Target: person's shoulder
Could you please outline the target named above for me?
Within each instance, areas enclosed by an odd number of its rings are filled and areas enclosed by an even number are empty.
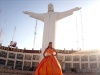
[[[49,50],[47,49],[49,48],[45,48],[45,51]]]
[[[54,50],[55,50],[55,48],[51,48]]]

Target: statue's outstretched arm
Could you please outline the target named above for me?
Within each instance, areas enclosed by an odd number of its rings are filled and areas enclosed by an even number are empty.
[[[70,10],[62,12],[58,12],[57,16],[57,20],[59,20],[68,16],[72,15],[74,11],[77,11],[81,9],[82,8],[77,7],[75,8],[74,8]]]
[[[23,11],[24,14],[28,14],[30,17],[43,21],[44,19],[43,14],[33,13],[34,12]]]

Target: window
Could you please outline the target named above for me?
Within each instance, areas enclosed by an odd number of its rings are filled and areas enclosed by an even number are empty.
[[[84,55],[85,56],[81,56],[81,61],[88,61],[88,56]]]
[[[0,51],[0,57],[2,57],[6,58],[7,57],[7,53],[4,51]]]
[[[57,55],[57,59],[59,60],[63,60],[63,56]]]
[[[91,55],[89,58],[90,61],[96,61],[97,59],[96,60],[96,55]]]
[[[25,55],[25,59],[27,60],[31,60],[31,55]]]
[[[82,63],[81,66],[82,69],[88,69],[88,63]]]
[[[24,65],[25,66],[26,66],[30,67],[31,63],[32,62],[26,62],[25,60]]]
[[[72,60],[72,56],[65,56],[65,61],[71,61]]]
[[[17,59],[19,59],[23,60],[23,55],[21,54],[17,54]]]
[[[65,69],[66,71],[70,71],[71,67],[71,63],[65,63]]]
[[[79,61],[79,56],[73,56],[73,61]]]
[[[32,62],[32,66],[33,66],[37,67],[39,63],[40,62]]]
[[[16,64],[15,69],[20,70],[22,70],[22,66],[23,62],[21,61],[16,61]]]
[[[99,67],[100,69],[100,63],[98,63]]]
[[[73,63],[73,68],[78,69],[80,69],[80,64],[78,63]]]
[[[13,53],[9,53],[9,58],[15,59],[15,54]]]
[[[31,62],[26,62],[25,60],[23,70],[29,70],[31,66]]]
[[[6,61],[7,60],[1,59],[0,58],[0,63],[1,65],[5,65]]]
[[[90,63],[90,68],[97,68],[97,63]]]
[[[33,60],[39,60],[40,56],[36,55],[33,55]]]
[[[100,61],[100,55],[98,55],[98,61]]]
[[[7,65],[8,66],[12,66],[12,69],[14,65],[14,61],[10,60],[8,60]]]

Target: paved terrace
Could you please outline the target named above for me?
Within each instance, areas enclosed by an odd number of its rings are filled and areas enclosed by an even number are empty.
[[[0,69],[0,75],[34,75],[34,72],[32,71],[28,71],[16,70],[4,69]],[[63,75],[100,75],[100,73],[63,73]]]

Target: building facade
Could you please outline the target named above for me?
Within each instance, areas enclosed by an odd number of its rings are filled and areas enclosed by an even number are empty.
[[[66,70],[64,71],[69,72],[71,69],[72,68],[76,69],[78,72],[100,72],[100,50],[56,50],[58,51],[58,55],[56,57],[58,60],[63,70]],[[12,48],[8,47],[0,46],[0,68],[7,68],[11,69],[24,70],[29,70],[33,68],[34,67],[36,68],[38,66],[40,58],[41,50],[30,50],[22,49]]]

